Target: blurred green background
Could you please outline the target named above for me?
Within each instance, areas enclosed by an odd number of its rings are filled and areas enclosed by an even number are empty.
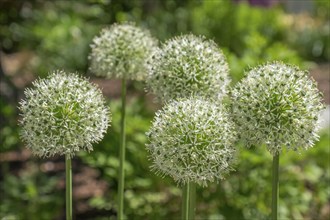
[[[64,192],[64,158],[39,159],[33,156],[19,140],[17,123],[19,115],[16,105],[23,96],[24,88],[30,86],[33,79],[46,76],[50,70],[59,69],[78,72],[89,77],[102,88],[109,101],[113,117],[112,125],[103,141],[95,146],[92,153],[81,153],[73,160],[74,186],[74,211],[76,219],[115,219],[117,183],[120,107],[120,82],[116,80],[104,80],[95,78],[89,73],[87,56],[90,50],[89,45],[92,39],[102,28],[115,22],[132,21],[150,30],[155,37],[162,41],[179,34],[191,33],[205,36],[216,41],[227,56],[234,84],[243,77],[244,70],[269,60],[283,60],[311,70],[313,76],[319,83],[320,90],[325,93],[325,101],[329,106],[329,68],[330,54],[329,41],[330,23],[329,18],[330,4],[328,0],[293,1],[259,0],[242,1],[218,0],[199,1],[195,0],[119,0],[41,1],[0,0],[0,72],[1,76],[0,117],[1,126],[0,131],[0,220],[39,220],[64,219]],[[149,170],[150,162],[144,146],[146,142],[145,132],[149,129],[155,111],[161,107],[153,102],[153,96],[144,94],[144,83],[130,82],[128,91],[127,146],[125,210],[128,219],[180,219],[181,189],[169,178],[160,178]],[[196,219],[235,220],[269,219],[271,198],[271,156],[263,146],[248,150],[239,144],[240,151],[236,170],[223,182],[211,184],[206,188],[198,188]],[[320,131],[320,140],[311,150],[298,154],[294,152],[283,152],[280,159],[280,219],[303,219],[324,220],[330,218],[330,171],[329,126]]]

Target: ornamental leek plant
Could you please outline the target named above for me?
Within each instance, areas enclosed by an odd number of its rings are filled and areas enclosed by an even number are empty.
[[[194,183],[205,187],[210,182],[218,181],[224,178],[229,172],[233,170],[232,166],[235,160],[235,149],[233,145],[236,140],[236,134],[234,124],[225,109],[220,105],[202,99],[194,98],[188,98],[170,102],[157,112],[150,129],[147,135],[150,142],[146,145],[147,149],[150,153],[150,157],[153,162],[152,169],[162,176],[169,175],[177,182],[185,185],[183,207],[183,219],[194,219],[194,199],[189,197],[196,196],[191,191],[191,187],[195,188]]]
[[[195,36],[191,34],[173,38],[167,41],[157,50],[153,54],[148,61],[148,66],[149,73],[146,81],[147,85],[147,91],[155,94],[157,99],[163,102],[167,102],[181,98],[188,98],[194,96],[217,102],[221,102],[222,98],[227,94],[227,88],[230,81],[228,76],[229,70],[225,57],[214,41],[205,39],[203,36]],[[183,190],[184,201],[188,200],[190,194],[195,195],[195,189],[193,182],[197,180],[189,179],[193,181],[181,181],[186,185]],[[194,196],[191,196],[191,204],[194,204]],[[184,207],[183,212],[187,212]],[[194,209],[194,206],[188,209]]]
[[[249,146],[256,146],[264,144],[273,156],[272,219],[278,219],[277,209],[278,205],[278,181],[279,155],[284,148],[296,151],[309,149],[318,138],[317,131],[318,127],[317,123],[319,112],[324,106],[321,102],[322,98],[315,81],[309,77],[309,73],[301,70],[296,67],[279,62],[272,62],[259,66],[249,71],[246,76],[232,91],[232,104],[233,118],[237,125],[238,133],[243,141]]]
[[[200,37],[192,35],[183,35],[169,40],[164,43],[161,48],[155,51],[149,60],[147,65],[149,72],[148,77],[146,81],[147,85],[147,90],[156,95],[159,100],[164,102],[183,97],[200,96],[209,99],[221,100],[227,93],[227,88],[230,82],[229,75],[229,68],[225,57],[214,41],[210,40],[206,40],[205,37]]]
[[[109,27],[102,29],[100,35],[95,37],[91,46],[91,53],[89,57],[90,61],[90,69],[95,75],[107,78],[118,78],[122,79],[122,90],[121,131],[119,161],[120,161],[119,170],[118,204],[118,219],[124,219],[124,180],[125,142],[126,144],[125,129],[126,83],[127,80],[144,80],[147,74],[146,65],[146,60],[155,49],[157,46],[158,42],[153,38],[148,30],[144,30],[136,26],[132,23],[124,23],[122,24],[114,24]]]
[[[66,220],[72,220],[72,182],[71,159],[75,154],[81,150],[85,150],[89,151],[93,150],[92,144],[100,141],[103,137],[111,120],[111,115],[100,90],[94,85],[90,83],[85,79],[75,74],[67,74],[62,71],[56,71],[44,79],[40,79],[33,82],[34,89],[25,89],[26,99],[21,101],[19,108],[22,113],[22,118],[20,122],[21,128],[21,137],[34,154],[41,157],[49,157],[57,155],[65,155],[66,161]]]

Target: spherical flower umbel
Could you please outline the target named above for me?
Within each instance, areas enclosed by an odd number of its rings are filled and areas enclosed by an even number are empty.
[[[221,99],[227,92],[227,87],[230,81],[228,76],[229,68],[224,55],[213,40],[206,40],[205,38],[192,35],[183,35],[169,40],[164,43],[161,48],[155,51],[147,65],[149,73],[147,81],[147,90],[155,94],[158,99],[165,101],[182,97],[188,97],[192,95],[216,99]]]
[[[22,100],[19,107],[22,113],[22,117],[20,124],[22,128],[21,133],[22,139],[27,143],[27,147],[31,149],[34,154],[43,157],[48,157],[56,155],[70,155],[71,157],[77,152],[81,150],[92,150],[92,144],[97,142],[102,139],[111,119],[109,110],[101,92],[97,87],[89,82],[85,79],[73,73],[67,74],[62,71],[56,71],[50,75],[45,79],[36,80],[33,84],[34,88],[25,90],[26,99]]]
[[[238,132],[243,140],[248,146],[265,144],[270,152],[275,155],[281,152],[284,146],[288,149],[294,150],[303,149],[307,149],[313,146],[314,141],[318,139],[317,133],[316,135],[318,114],[323,107],[321,95],[317,88],[316,82],[310,78],[308,72],[301,70],[294,66],[284,64],[280,62],[272,62],[257,67],[249,71],[246,76],[232,91],[232,103],[233,117],[238,127]]]
[[[212,102],[199,99],[189,98],[170,102],[157,112],[151,128],[147,134],[149,142],[146,146],[151,155],[151,159],[153,162],[152,168],[158,173],[171,176],[179,183],[194,182],[205,187],[208,182],[217,181],[222,178],[233,169],[232,167],[235,160],[235,148],[232,146],[236,139],[236,135],[234,125],[226,111],[222,106],[214,104]]]
[[[145,66],[146,60],[157,46],[158,42],[152,37],[149,31],[140,28],[131,23],[125,23],[121,24],[114,24],[109,27],[105,28],[101,31],[100,35],[95,37],[91,46],[91,53],[89,56],[91,72],[98,76],[109,78],[122,78],[134,80],[144,80],[147,74],[146,65]]]

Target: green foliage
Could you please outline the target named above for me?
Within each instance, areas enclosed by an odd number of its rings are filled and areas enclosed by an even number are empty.
[[[61,68],[71,71],[87,72],[87,56],[90,50],[89,45],[93,37],[98,33],[101,28],[114,22],[133,21],[140,25],[149,27],[152,34],[162,40],[167,39],[175,35],[188,33],[201,34],[216,41],[221,48],[228,51],[229,62],[235,82],[241,78],[243,70],[250,66],[256,65],[267,60],[288,60],[292,63],[300,66],[304,64],[299,56],[302,55],[311,60],[329,60],[329,45],[327,40],[329,35],[328,22],[320,13],[316,13],[322,20],[321,25],[307,28],[301,31],[290,28],[283,22],[286,18],[282,8],[266,8],[253,7],[245,3],[236,4],[231,1],[206,1],[200,2],[187,0],[178,2],[174,1],[164,1],[156,0],[151,3],[147,3],[143,1],[105,1],[83,0],[69,3],[65,1],[46,1],[45,3],[22,7],[22,13],[16,15],[17,19],[13,19],[14,15],[1,15],[0,19],[5,22],[14,21],[8,25],[0,25],[1,35],[3,37],[2,46],[6,51],[21,48],[35,50],[37,57],[32,62],[38,74],[46,74],[50,69]],[[319,0],[315,11],[323,11],[329,5]]]
[[[288,39],[288,43],[292,45],[301,56],[308,59],[319,61],[330,61],[330,22],[329,20],[325,22],[315,22],[296,29],[294,32],[289,33]],[[306,20],[309,18],[301,18]]]
[[[313,0],[315,4],[315,8],[314,15],[318,17],[325,20],[328,20],[329,23],[330,7],[330,2],[326,0]]]
[[[0,20],[9,25],[0,25],[1,48],[11,52],[22,49],[33,50],[36,56],[32,63],[37,75],[41,75],[45,76],[50,70],[59,69],[63,69],[67,71],[87,72],[88,62],[87,57],[90,51],[89,45],[92,41],[92,38],[99,32],[101,28],[115,22],[132,21],[143,26],[150,25],[152,32],[162,39],[164,39],[172,35],[176,32],[180,32],[182,24],[176,28],[177,18],[181,19],[186,13],[185,8],[180,8],[176,14],[177,16],[173,18],[171,10],[176,8],[176,3],[168,1],[164,5],[170,9],[161,14],[161,9],[152,14],[144,12],[149,9],[143,6],[142,1],[132,1],[128,2],[124,0],[114,2],[106,0],[103,1],[87,0],[73,2],[63,1],[46,1],[41,4],[34,3],[23,5],[18,4],[9,5],[10,13],[0,13]],[[141,20],[146,14],[150,17],[142,22]],[[156,1],[156,5],[160,5],[162,1]],[[17,6],[16,11],[10,7]],[[22,11],[20,14],[18,10]]]
[[[87,57],[89,50],[89,44],[92,38],[97,32],[100,25],[92,22],[86,24],[86,20],[92,20],[105,14],[99,6],[90,6],[78,3],[66,4],[62,1],[56,1],[53,3],[48,3],[43,10],[32,9],[30,16],[31,16],[22,27],[23,34],[34,41],[31,46],[35,45],[37,48],[36,52],[38,57],[36,61],[39,67],[38,69],[40,73],[46,73],[50,70],[58,68],[64,68],[71,71],[85,71],[87,67]],[[27,38],[25,42],[29,42]]]
[[[1,122],[0,133],[0,144],[1,142],[0,152],[3,152],[15,149],[18,147],[19,141],[18,132],[18,128],[16,120],[16,117],[17,113],[14,107],[9,103],[1,96],[0,97],[0,113],[1,117],[0,118]]]
[[[255,33],[251,33],[251,35],[246,37],[244,42],[248,45],[248,48],[242,52],[240,56],[238,56],[231,52],[227,50],[224,51],[228,58],[229,65],[231,69],[231,75],[233,79],[233,83],[238,82],[243,76],[243,70],[245,71],[250,68],[264,63],[270,61],[276,61],[280,60],[284,62],[294,64],[298,66],[307,67],[307,64],[305,64],[296,51],[288,48],[284,43],[280,42],[274,43],[268,47],[267,45],[269,40],[263,36],[256,32]]]
[[[144,98],[133,98],[128,100],[126,115],[127,124],[126,129],[127,146],[125,168],[125,214],[131,219],[143,219],[148,215],[151,220],[161,216],[163,217],[172,218],[173,214],[178,211],[177,207],[174,205],[165,206],[165,204],[170,204],[173,199],[177,199],[181,192],[174,186],[170,186],[174,183],[169,184],[170,180],[165,181],[154,175],[149,168],[150,164],[147,158],[147,153],[145,148],[146,138],[145,132],[149,129],[153,115],[154,114],[145,108],[145,102]],[[94,147],[94,151],[90,154],[86,153],[81,153],[81,160],[90,166],[99,169],[103,175],[102,176],[109,184],[110,194],[105,197],[100,197],[92,198],[89,202],[92,207],[99,209],[116,209],[118,179],[119,161],[118,157],[119,153],[120,115],[120,100],[112,100],[110,105],[113,115],[113,123],[106,136],[100,144]],[[171,206],[174,210],[168,209]]]
[[[297,52],[284,42],[287,30],[281,20],[284,13],[280,8],[264,9],[250,6],[245,3],[234,4],[232,1],[204,1],[201,6],[193,9],[192,28],[196,34],[202,34],[216,41],[220,46],[224,48],[225,54],[227,55],[234,83],[243,77],[243,70],[249,67],[258,65],[267,61],[280,60],[301,66],[303,63]]]
[[[324,0],[313,0],[314,6],[314,10],[312,15],[306,14],[295,15],[291,15],[292,24],[288,27],[289,31],[287,33],[286,43],[292,46],[303,58],[319,62],[330,62],[330,1]]]
[[[272,157],[264,146],[247,149],[242,145],[237,146],[240,151],[236,171],[230,174],[227,179],[219,184],[212,183],[206,188],[198,188],[197,219],[268,219],[270,214],[271,192],[271,175]],[[145,109],[145,102],[143,98],[130,99],[127,108],[127,135],[128,145],[126,165],[125,213],[129,219],[172,219],[180,217],[180,190],[170,178],[161,179],[149,170],[150,163],[147,159],[147,153],[144,146],[146,139],[145,132],[149,129],[152,113]],[[325,219],[325,215],[320,212],[326,205],[330,197],[327,184],[330,180],[328,161],[330,132],[322,131],[320,140],[315,147],[300,154],[293,152],[284,152],[280,158],[280,219],[301,219],[311,215],[314,219]],[[118,169],[119,163],[118,158],[120,110],[120,102],[112,99],[110,107],[113,111],[113,124],[106,137],[94,150],[91,154],[81,154],[82,160],[87,164],[100,170],[103,178],[109,183],[110,193],[103,197],[96,197],[89,200],[90,206],[100,210],[116,210],[116,197]]]
[[[129,98],[127,108],[127,153],[126,168],[125,213],[129,219],[170,219],[179,218],[180,214],[181,194],[180,190],[170,178],[161,179],[150,171],[150,164],[145,147],[146,139],[145,132],[150,128],[153,113],[146,108],[146,102],[144,98]],[[240,144],[238,147],[240,151],[236,171],[218,184],[212,183],[208,188],[198,188],[197,218],[210,219],[267,219],[270,213],[271,179],[271,156],[264,146],[247,149]],[[322,131],[320,140],[314,148],[300,154],[293,152],[285,152],[280,158],[280,219],[300,219],[310,217],[314,219],[327,219],[322,212],[330,198],[328,187],[330,169],[328,163],[330,132]],[[55,191],[55,184],[59,178],[55,177],[48,177],[36,168],[34,163],[28,162],[27,170],[17,176],[10,174],[3,169],[3,173],[8,173],[0,185],[3,197],[0,207],[2,217],[9,217],[14,216],[20,219],[26,219],[20,216],[30,216],[34,219],[51,219],[59,215],[60,210],[63,206],[63,196]],[[106,180],[109,185],[108,194],[90,198],[88,202],[90,207],[100,211],[105,210],[116,210],[119,144],[120,122],[120,100],[111,100],[110,108],[113,114],[113,123],[105,138],[101,143],[94,147],[94,151],[90,153],[78,153],[84,163],[99,170],[101,174],[100,178]],[[22,212],[16,213],[17,207],[21,207]],[[115,220],[115,215],[110,218]]]
[[[215,41],[222,47],[226,47],[231,51],[238,55],[251,45],[245,43],[245,38],[252,34],[257,33],[263,36],[271,42],[279,40],[283,37],[284,27],[279,19],[282,11],[278,9],[263,9],[255,7],[252,7],[245,3],[234,4],[232,1],[203,1],[202,6],[194,8],[192,20],[192,24],[194,32],[211,38],[215,38]],[[253,47],[259,48],[257,44]]]
[[[18,219],[22,220],[39,219],[52,219],[55,217],[60,215],[63,204],[63,200],[61,194],[58,193],[55,188],[58,181],[58,177],[50,177],[40,172],[38,165],[40,164],[30,161],[25,163],[26,169],[22,172],[21,172],[16,175],[8,173],[9,165],[3,162],[1,166],[3,173],[6,173],[5,179],[1,182],[0,187],[1,192],[0,215],[0,219]]]
[[[295,152],[286,152],[280,155],[280,186],[279,217],[282,219],[303,219],[309,216],[313,216],[313,219],[325,219],[320,210],[326,206],[326,202],[330,197],[326,184],[330,181],[328,161],[329,149],[329,140],[330,136],[329,132],[323,132],[320,140],[313,149],[299,154]],[[265,147],[258,147],[251,149],[242,149],[239,160],[240,161],[236,174],[232,176],[228,182],[223,184],[224,190],[229,203],[237,209],[242,211],[242,216],[245,220],[254,218],[261,219],[267,219],[270,213],[270,207],[271,187],[269,187],[271,182],[271,172],[272,160],[270,154],[266,151]]]
[[[8,53],[23,50],[31,50],[37,55],[33,62],[35,73],[42,75],[55,68],[59,68],[83,73],[87,72],[89,47],[93,36],[104,26],[117,21],[133,21],[140,25],[149,27],[152,34],[162,40],[183,33],[203,34],[217,42],[227,55],[234,83],[242,77],[243,70],[271,60],[281,60],[300,66],[305,64],[304,59],[323,61],[329,60],[328,22],[329,1],[317,0],[315,16],[320,19],[321,25],[309,27],[299,31],[282,24],[285,13],[279,8],[263,9],[245,4],[234,4],[229,1],[171,1],[83,0],[81,1],[32,1],[22,4],[17,1],[9,1],[10,7],[1,7],[0,20],[1,49]],[[150,163],[145,148],[146,139],[145,132],[149,129],[154,113],[148,110],[144,98],[130,98],[127,108],[127,144],[125,210],[128,219],[174,219],[180,217],[181,191],[170,178],[161,179],[149,170]],[[227,179],[219,184],[212,184],[206,188],[198,188],[197,219],[267,219],[270,213],[271,177],[271,157],[264,147],[246,149],[240,145],[240,152],[236,170]],[[321,210],[327,210],[330,198],[328,184],[330,180],[329,155],[329,132],[323,132],[319,141],[314,148],[300,154],[293,152],[287,152],[280,157],[280,219],[328,219],[328,215]],[[30,163],[23,173],[13,174],[5,167],[9,165],[1,161],[1,184],[0,219],[49,219],[56,218],[64,207],[63,198],[56,190],[57,177],[50,177],[39,171],[31,171],[34,162]],[[111,100],[113,123],[104,140],[94,147],[94,152],[79,154],[84,163],[101,171],[101,178],[109,183],[108,195],[89,198],[88,204],[97,210],[116,210],[119,143],[120,101]],[[16,108],[0,98],[1,125],[0,132],[1,153],[21,147],[18,136]]]

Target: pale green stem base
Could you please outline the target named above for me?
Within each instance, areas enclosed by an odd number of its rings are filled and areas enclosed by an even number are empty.
[[[182,219],[185,220],[193,220],[195,217],[195,213],[196,195],[196,187],[195,183],[192,183],[190,182],[183,186],[182,191],[182,200],[183,198],[182,207]]]
[[[190,186],[189,191],[190,196],[189,197],[190,201],[189,202],[189,219],[191,220],[195,219],[195,214],[196,198],[196,184],[194,183],[189,183]]]
[[[187,184],[183,186],[182,191],[182,219],[184,220],[188,220],[189,214],[189,195],[190,197],[189,190],[189,183],[187,183]]]
[[[66,220],[72,220],[72,170],[71,159],[69,155],[67,155],[65,156],[66,172]]]
[[[279,190],[278,192],[279,186],[279,154],[273,156],[273,160],[272,175],[273,175],[272,180],[272,212],[271,219],[273,220],[277,220],[278,218],[278,204]]]
[[[125,175],[124,171],[125,153],[125,145],[126,139],[125,132],[126,116],[125,118],[126,98],[126,79],[122,79],[122,92],[121,96],[122,100],[121,119],[121,132],[120,143],[119,162],[120,160],[119,169],[119,177],[118,198],[118,220],[122,220],[124,217],[124,179]]]

